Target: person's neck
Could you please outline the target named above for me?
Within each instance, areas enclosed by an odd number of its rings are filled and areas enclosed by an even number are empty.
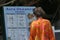
[[[37,17],[37,19],[41,18],[43,17]]]

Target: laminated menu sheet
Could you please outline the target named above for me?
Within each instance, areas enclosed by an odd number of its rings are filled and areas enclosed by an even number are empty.
[[[3,7],[4,11],[4,16],[5,26],[6,36],[6,40],[28,40],[29,36],[29,27],[31,26],[29,26],[32,21],[36,19],[33,14],[33,9],[36,7],[28,7],[20,6],[22,7],[16,6],[5,6]]]

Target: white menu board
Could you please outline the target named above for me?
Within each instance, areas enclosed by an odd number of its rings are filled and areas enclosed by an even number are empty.
[[[13,7],[9,6],[5,6],[4,9],[4,17],[5,23],[5,27],[6,31],[5,29],[6,33],[6,40],[28,40],[29,34],[29,19],[31,21],[28,17],[29,12],[31,15],[33,13],[33,9],[36,7],[22,7],[24,6],[20,7],[15,7],[17,6]],[[34,16],[33,19],[35,19]]]

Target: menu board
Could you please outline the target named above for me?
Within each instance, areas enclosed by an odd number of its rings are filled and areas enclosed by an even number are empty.
[[[33,14],[33,9],[36,7],[28,7],[20,6],[22,7],[13,6],[15,7],[11,6],[5,6],[3,7],[4,11],[4,15],[5,27],[6,31],[5,29],[6,33],[6,40],[28,40],[29,36],[29,26],[32,21],[36,19]]]

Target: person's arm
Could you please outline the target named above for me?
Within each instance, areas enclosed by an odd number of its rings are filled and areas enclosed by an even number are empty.
[[[52,28],[50,21],[49,20],[47,24],[48,26],[48,32],[49,40],[55,40],[55,38]]]
[[[35,26],[34,28],[34,24],[33,22],[30,26],[30,35],[29,40],[35,40],[36,30]]]

